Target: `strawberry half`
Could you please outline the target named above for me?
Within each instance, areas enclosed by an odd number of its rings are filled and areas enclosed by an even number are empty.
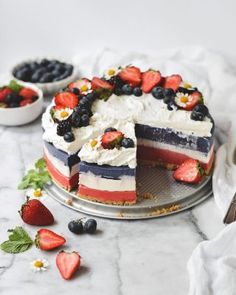
[[[52,214],[47,207],[38,200],[36,199],[29,200],[29,197],[26,202],[22,206],[20,211],[19,212],[23,221],[28,224],[33,225],[41,226],[50,225],[54,223],[54,218]]]
[[[97,77],[93,77],[92,81],[91,82],[93,91],[94,90],[103,88],[101,89],[111,89],[114,87],[111,84],[106,81],[103,80]]]
[[[141,87],[144,93],[149,93],[153,88],[154,87],[160,83],[161,79],[161,75],[159,71],[152,70],[148,70],[142,74],[142,83]]]
[[[62,276],[65,280],[69,280],[78,269],[79,269],[80,265],[80,255],[76,252],[68,252],[62,251],[58,253],[56,259],[56,264]]]
[[[36,92],[30,88],[22,88],[19,93],[19,95],[23,97],[25,99],[32,99],[33,97],[38,96],[37,92]]]
[[[183,109],[187,110],[188,111],[192,110],[202,99],[202,94],[200,92],[196,91],[192,93],[189,96],[189,101],[188,101]]]
[[[102,136],[101,143],[104,149],[112,149],[116,147],[117,146],[119,146],[124,136],[124,134],[122,132],[118,131],[109,131],[111,132],[107,132]]]
[[[35,243],[38,248],[45,251],[48,251],[53,249],[59,247],[65,243],[66,241],[63,237],[59,235],[54,232],[47,229],[40,229],[37,233],[35,240]]]
[[[13,92],[10,88],[6,87],[5,87],[1,89],[0,90],[0,102],[4,102],[5,99],[7,95]]]
[[[140,85],[142,80],[141,78],[142,76],[141,72],[139,68],[132,66],[130,66],[125,68],[118,74],[121,79],[127,83],[134,87]]]
[[[174,171],[173,176],[175,180],[192,184],[196,184],[200,182],[203,174],[203,170],[198,161],[193,159],[189,159],[185,161]]]
[[[67,107],[71,109],[75,108],[78,104],[79,100],[77,96],[73,93],[69,92],[62,92],[57,94],[56,93],[55,99],[54,97],[55,103],[58,107],[59,106]]]
[[[172,75],[165,78],[163,87],[166,88],[170,88],[174,90],[175,91],[177,90],[182,81],[182,77],[181,76],[176,74],[177,75]]]

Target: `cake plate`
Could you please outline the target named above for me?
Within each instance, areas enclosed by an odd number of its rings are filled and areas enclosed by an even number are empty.
[[[94,202],[80,198],[75,191],[69,192],[61,188],[54,182],[50,185],[45,185],[44,189],[50,196],[62,204],[70,208],[86,214],[107,218],[116,219],[144,219],[161,217],[170,215],[187,209],[193,207],[212,195],[212,187],[211,176],[205,176],[199,185],[190,185],[176,182],[172,176],[172,172],[165,169],[148,167],[143,166],[137,168],[137,182],[138,200],[136,204],[127,206],[110,205]]]

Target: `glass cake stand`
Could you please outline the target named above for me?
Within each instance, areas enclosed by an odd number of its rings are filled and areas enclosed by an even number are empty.
[[[173,172],[162,168],[142,166],[137,168],[137,181],[138,200],[136,204],[127,206],[109,205],[83,199],[76,195],[75,191],[69,192],[59,186],[54,182],[50,185],[45,185],[46,192],[53,198],[62,204],[70,208],[90,215],[114,219],[145,219],[166,216],[182,211],[192,207],[203,201],[212,195],[212,185],[211,176],[205,176],[199,185],[190,185],[176,182],[172,176]]]

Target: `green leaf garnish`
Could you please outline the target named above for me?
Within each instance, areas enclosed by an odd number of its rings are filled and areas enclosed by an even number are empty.
[[[8,88],[9,88],[13,91],[18,93],[23,87],[16,82],[15,80],[11,80],[8,86]]]
[[[0,249],[8,253],[14,253],[14,254],[26,251],[27,250],[32,246],[34,242],[33,241],[28,234],[23,228],[19,226],[14,229],[12,229],[8,230],[9,234],[8,240],[4,242],[0,245]]]
[[[31,169],[27,171],[27,173],[23,178],[21,182],[18,186],[18,189],[25,189],[29,188],[38,189],[42,189],[44,184],[50,183],[51,179],[51,177],[47,170],[45,160],[42,158],[35,163],[35,169]]]

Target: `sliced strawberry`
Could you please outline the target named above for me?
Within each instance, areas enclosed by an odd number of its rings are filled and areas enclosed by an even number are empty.
[[[56,110],[61,110],[65,108],[64,106],[60,105],[57,105],[53,106],[53,109]]]
[[[200,92],[197,91],[193,92],[193,93],[189,95],[189,100],[186,104],[184,108],[185,110],[189,111],[193,109],[202,99],[202,94]]]
[[[59,235],[54,232],[47,229],[40,229],[37,233],[35,240],[35,242],[36,246],[42,250],[48,251],[58,247],[64,244],[66,241],[63,237]]]
[[[111,89],[114,87],[111,84],[106,81],[103,80],[97,77],[93,77],[92,81],[91,82],[93,91],[94,90],[103,88],[101,89]]]
[[[183,182],[194,184],[196,184],[200,182],[202,177],[202,169],[198,161],[193,159],[189,159],[185,161],[174,171],[173,175],[174,179],[178,181]]]
[[[170,88],[174,90],[175,91],[177,90],[182,81],[182,77],[180,75],[176,74],[177,75],[172,75],[165,78],[164,83],[164,88]]]
[[[56,264],[62,276],[65,280],[69,280],[78,269],[79,269],[80,265],[80,255],[76,252],[68,252],[62,251],[58,253],[56,259]]]
[[[141,72],[139,68],[132,66],[130,66],[125,68],[118,74],[122,80],[134,87],[140,85],[142,80],[141,78],[142,76]]]
[[[87,79],[85,78],[81,79],[80,79],[73,82],[68,85],[68,88],[71,89],[75,88],[80,89],[80,87],[86,83],[87,83],[91,82]]]
[[[75,108],[78,104],[79,100],[77,96],[73,93],[69,92],[64,91],[66,92],[61,92],[57,94],[56,95],[54,99],[57,106],[61,106],[70,108],[71,109]]]
[[[0,102],[3,102],[8,94],[12,93],[13,92],[10,88],[6,87],[5,87],[1,89],[0,90]]]
[[[19,95],[23,97],[25,99],[32,99],[33,97],[38,96],[37,92],[36,92],[30,88],[22,88],[19,93]]]
[[[25,105],[32,104],[33,100],[32,102],[32,99],[23,99],[20,103],[20,107],[27,106]]]
[[[119,146],[124,136],[122,132],[118,131],[109,131],[111,132],[106,132],[102,137],[101,143],[104,149],[112,149],[116,147],[117,146]]]
[[[141,87],[143,91],[143,92],[148,93],[157,85],[161,82],[161,75],[159,71],[152,70],[148,70],[142,74],[142,83]]]
[[[36,199],[32,199],[32,200],[27,199],[26,203],[23,204],[20,211],[20,214],[23,221],[28,224],[33,225],[41,226],[50,225],[54,223],[54,218],[52,214],[49,210],[43,203]]]

